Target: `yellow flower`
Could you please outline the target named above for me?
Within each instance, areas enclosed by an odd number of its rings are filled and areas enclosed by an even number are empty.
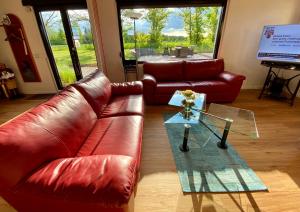
[[[185,97],[185,98],[190,99],[195,99],[194,91],[190,90],[184,90],[186,91],[181,91],[182,95],[186,96]]]

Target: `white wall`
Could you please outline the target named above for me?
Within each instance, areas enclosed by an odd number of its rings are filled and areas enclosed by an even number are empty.
[[[256,60],[256,55],[262,30],[264,25],[275,24],[283,24],[300,23],[300,0],[229,0],[228,5],[219,53],[218,57],[225,58],[225,65],[227,70],[236,73],[245,75],[247,79],[243,87],[245,89],[261,89],[268,69],[260,65],[260,61]],[[98,7],[101,21],[101,25],[103,36],[104,50],[108,68],[108,74],[110,78],[118,81],[123,80],[123,75],[121,63],[119,56],[120,49],[119,34],[117,23],[117,14],[115,0],[98,0]],[[284,72],[288,77],[290,72]],[[133,75],[131,78],[134,79]]]
[[[243,88],[261,88],[267,72],[267,68],[261,66],[259,61],[256,60],[256,53],[258,46],[262,29],[264,25],[273,24],[279,24],[300,23],[300,0],[229,0],[226,19],[220,47],[219,56],[225,58],[226,69],[235,73],[244,74],[247,78]],[[28,12],[21,4],[21,0],[11,0],[7,1],[1,0],[0,15],[7,13],[13,13],[17,15],[22,19],[32,52],[33,52],[38,69],[42,79],[42,83],[24,83],[18,71],[17,72],[18,83],[22,92],[27,93],[41,93],[56,92],[56,86],[50,68],[47,63],[47,58],[33,12]],[[106,63],[108,77],[114,82],[124,81],[124,77],[120,55],[120,44],[116,4],[116,0],[96,0],[102,37],[103,53],[101,60]],[[6,36],[3,29],[0,28],[0,61],[5,63],[14,70],[18,69],[9,45],[4,40]]]
[[[101,59],[105,65],[106,69],[106,73],[110,80],[114,82],[119,82],[124,81],[124,74],[122,66],[122,61],[120,55],[121,49],[120,44],[120,40],[118,22],[118,18],[116,4],[116,0],[97,0],[98,12],[102,38],[102,46],[104,54]]]
[[[6,34],[3,28],[0,28],[0,62],[4,63],[16,73],[18,85],[20,92],[28,94],[45,93],[53,93],[57,92],[56,84],[55,84],[51,69],[48,64],[47,57],[38,28],[34,13],[30,8],[26,8],[21,5],[21,0],[1,0],[0,7],[0,16],[5,14],[10,13],[17,15],[21,20],[25,29],[25,31],[31,50],[33,54],[36,65],[41,78],[42,82],[38,82],[32,83],[24,82],[21,76],[13,55],[12,51],[8,42],[3,40],[6,38]]]
[[[230,0],[228,5],[224,30],[222,34],[222,38],[220,47],[219,56],[225,59],[225,68],[229,71],[245,75],[248,78],[244,84],[243,88],[253,89],[262,87],[268,68],[260,65],[260,61],[256,60],[256,55],[262,30],[264,25],[300,23],[300,1],[298,0]],[[288,72],[285,73],[288,77]]]

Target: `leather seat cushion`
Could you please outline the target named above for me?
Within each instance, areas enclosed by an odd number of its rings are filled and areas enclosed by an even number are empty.
[[[101,114],[101,118],[106,117],[115,116],[134,115],[139,115],[143,116],[144,110],[143,94],[139,95],[135,95],[117,96],[113,97],[110,102],[104,109]]]
[[[156,91],[155,93],[160,95],[163,94],[172,94],[177,90],[182,90],[191,89],[192,87],[192,85],[190,83],[186,82],[159,82],[161,83],[157,83]]]
[[[222,81],[214,80],[209,80],[209,81],[191,82],[192,86],[193,86],[192,90],[199,93],[211,93],[222,92],[222,93],[226,91],[226,90],[230,90],[231,88],[229,84]]]
[[[124,155],[134,157],[138,162],[141,152],[142,131],[143,125],[143,117],[138,115],[133,116],[120,116],[114,117],[102,118],[97,121],[93,130],[76,156],[99,155],[109,154],[118,155]]]

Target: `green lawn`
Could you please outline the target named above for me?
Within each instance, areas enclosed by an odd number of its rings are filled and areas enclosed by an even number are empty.
[[[67,45],[54,45],[53,44],[52,49],[56,63],[63,85],[66,85],[72,83],[76,81],[76,79],[68,47]],[[79,58],[81,67],[84,66],[96,66],[97,63],[94,48],[92,44],[81,44],[80,47],[77,47],[78,56]]]
[[[51,45],[52,49],[61,80],[63,85],[67,85],[76,81],[75,73],[74,72],[69,51],[67,45]],[[77,49],[81,67],[88,66],[96,66],[97,63],[93,44],[81,44]],[[185,41],[180,41],[176,42],[163,42],[163,45],[159,48],[155,49],[156,54],[162,54],[164,47],[172,48],[176,46],[189,46],[189,43]],[[134,50],[134,43],[125,43],[124,45],[125,59],[135,59],[134,54],[130,51]],[[200,48],[198,47],[194,47],[195,53],[209,52],[213,52],[213,49],[209,46],[204,46]],[[148,48],[148,43],[143,45],[139,45],[138,48]]]

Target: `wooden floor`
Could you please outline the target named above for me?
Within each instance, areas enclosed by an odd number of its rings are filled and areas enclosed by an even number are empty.
[[[295,106],[291,107],[286,103],[267,99],[257,100],[257,91],[244,90],[240,95],[238,99],[231,105],[255,111],[257,125],[260,135],[260,139],[256,140],[252,140],[246,137],[231,133],[229,137],[230,142],[241,156],[263,181],[270,191],[266,192],[240,193],[210,194],[212,193],[199,194],[184,194],[182,193],[171,150],[163,124],[163,115],[164,111],[168,111],[172,108],[165,106],[146,106],[142,159],[141,168],[141,175],[135,200],[135,212],[158,212],[223,211],[300,211],[300,101],[297,99]],[[0,123],[8,119],[37,104],[42,101],[17,100],[13,102],[0,103]],[[4,201],[0,202],[0,211],[13,211]]]

